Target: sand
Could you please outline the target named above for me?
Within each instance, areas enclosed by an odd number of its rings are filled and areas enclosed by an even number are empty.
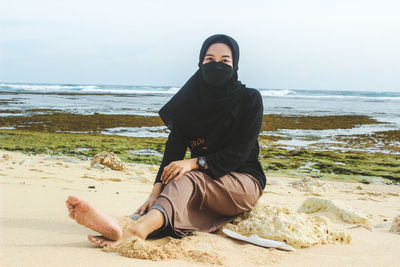
[[[67,210],[64,203],[69,195],[74,195],[90,202],[100,209],[117,216],[130,215],[145,201],[152,187],[152,182],[157,172],[157,166],[134,164],[126,164],[127,170],[121,171],[91,167],[90,162],[62,156],[33,155],[4,151],[0,151],[0,261],[2,266],[102,266],[106,264],[112,266],[175,266],[179,264],[186,266],[222,265],[229,266],[400,266],[400,258],[397,251],[400,246],[400,233],[389,231],[394,218],[400,214],[400,187],[392,185],[361,184],[325,181],[314,181],[310,184],[304,183],[293,186],[299,179],[280,177],[268,177],[268,183],[263,196],[263,204],[289,211],[298,216],[313,216],[312,220],[325,220],[330,229],[348,234],[351,238],[350,243],[342,242],[315,242],[291,252],[263,248],[230,239],[221,234],[197,233],[193,236],[179,240],[168,238],[149,241],[133,239],[123,244],[116,251],[107,253],[96,247],[87,240],[87,234],[94,232],[77,224],[67,216]],[[299,207],[314,195],[323,200],[322,208],[300,212]],[[343,214],[357,214],[369,221],[344,220]],[[305,239],[312,234],[299,231],[299,235]],[[307,203],[309,208],[317,205]],[[302,222],[295,219],[292,224]],[[339,208],[343,208],[341,213],[336,212]]]

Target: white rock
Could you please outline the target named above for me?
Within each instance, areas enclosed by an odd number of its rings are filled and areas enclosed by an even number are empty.
[[[372,222],[367,216],[358,211],[356,211],[351,208],[346,206],[341,202],[337,200],[333,200],[320,198],[316,197],[308,197],[302,204],[299,208],[297,212],[312,213],[322,211],[332,212],[342,219],[344,221],[350,223],[355,223],[364,224],[371,227]]]
[[[346,231],[334,228],[334,226],[325,216],[314,216],[303,213],[299,213],[283,206],[275,206],[259,201],[259,203],[250,211],[234,220],[232,229],[244,235],[250,235],[255,234],[261,237],[278,241],[284,241],[288,244],[294,247],[299,248],[309,247],[318,244],[325,244],[339,242],[348,243],[352,240],[350,234]]]

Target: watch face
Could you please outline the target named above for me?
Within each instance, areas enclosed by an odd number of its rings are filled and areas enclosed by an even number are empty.
[[[200,157],[199,162],[200,167],[204,168],[205,164],[206,166],[206,162],[202,157],[201,159]]]
[[[199,161],[199,166],[200,164],[202,168],[203,167],[205,166],[205,160],[201,158]]]

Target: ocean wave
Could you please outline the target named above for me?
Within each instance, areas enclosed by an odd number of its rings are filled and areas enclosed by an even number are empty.
[[[32,93],[58,93],[63,94],[67,93],[80,94],[104,94],[143,95],[172,95],[177,93],[181,87],[167,86],[145,86],[123,85],[77,84],[62,84],[18,83],[8,83],[4,82],[0,84],[0,92]],[[269,89],[257,88],[263,97],[285,98],[302,99],[331,100],[356,100],[376,102],[387,101],[400,101],[400,92],[384,92],[362,91],[349,91],[327,90],[286,89]]]
[[[83,88],[82,93],[88,93],[109,94],[174,94],[179,91],[180,88],[172,87],[168,89],[167,90],[163,88],[163,90],[157,89],[158,88],[144,89],[104,89],[96,88],[84,89]]]
[[[273,90],[271,89],[265,90],[267,89],[261,89],[259,90],[262,96],[274,96],[279,97],[291,95],[295,95],[296,93],[295,91],[284,89]]]
[[[319,99],[323,100],[334,99],[339,99],[358,100],[362,100],[377,101],[396,100],[400,100],[400,96],[396,97],[396,96],[391,97],[379,96],[373,96],[375,97],[369,96],[362,96],[342,95],[303,95],[298,94],[294,95],[286,95],[281,97],[301,98],[306,99]]]
[[[141,86],[136,86],[96,85],[86,85],[54,84],[18,84],[0,83],[0,91],[23,93],[70,93],[93,94],[125,94],[129,95],[140,94],[173,94],[177,93],[181,89],[178,87],[163,87]]]
[[[333,99],[353,99],[362,100],[377,101],[396,100],[400,100],[400,93],[394,92],[379,92],[357,91],[345,91],[323,90],[305,90],[295,89],[291,90],[285,89],[259,89],[262,96],[290,98],[316,99],[326,100]]]
[[[90,89],[94,89],[98,87],[97,85],[65,85],[43,84],[10,84],[0,83],[0,89],[6,89],[18,91],[38,91],[43,92],[43,91],[47,92],[56,91],[65,91]]]

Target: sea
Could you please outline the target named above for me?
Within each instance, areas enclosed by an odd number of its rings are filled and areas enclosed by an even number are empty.
[[[19,83],[12,83],[0,82],[0,116],[15,116],[36,114],[49,109],[72,113],[85,114],[101,113],[106,114],[126,114],[148,116],[157,116],[160,108],[179,91],[180,86],[146,86],[124,85],[84,84]],[[381,91],[319,90],[255,88],[262,94],[265,114],[297,115],[301,116],[314,115],[318,116],[339,115],[366,115],[385,123],[358,126],[352,129],[316,130],[290,130],[282,129],[277,131],[260,133],[266,135],[275,135],[292,138],[290,140],[281,140],[283,146],[290,147],[308,146],[313,142],[328,141],[339,135],[370,134],[380,131],[396,130],[400,129],[400,91],[387,92]],[[116,128],[104,130],[102,134],[112,134],[128,136],[165,136],[169,133],[162,127],[143,127],[139,128]]]

